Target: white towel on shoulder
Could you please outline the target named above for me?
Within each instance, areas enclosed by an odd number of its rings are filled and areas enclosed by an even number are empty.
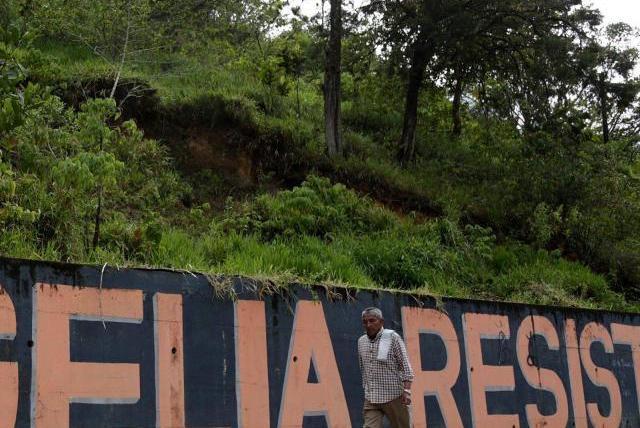
[[[379,345],[377,359],[380,361],[385,361],[387,360],[392,341],[392,336],[395,330],[384,329],[381,335]]]

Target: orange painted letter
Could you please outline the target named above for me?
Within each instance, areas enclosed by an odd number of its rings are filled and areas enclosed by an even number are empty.
[[[639,410],[640,410],[640,326],[632,326],[614,323],[611,326],[613,341],[618,344],[627,345],[631,347],[635,378],[637,399]]]
[[[322,305],[316,302],[308,301],[299,301],[297,305],[289,351],[282,402],[279,417],[278,428],[298,428],[302,426],[304,416],[324,415],[328,426],[335,428],[351,428],[351,424],[346,401],[325,318]],[[311,365],[313,363],[318,383],[307,383]]]
[[[556,413],[548,416],[543,415],[539,412],[536,404],[530,404],[526,405],[527,422],[530,427],[563,427],[567,426],[569,412],[567,395],[562,380],[554,371],[530,365],[529,352],[529,343],[534,334],[544,337],[549,349],[558,351],[560,346],[557,332],[553,324],[545,317],[533,315],[524,319],[519,328],[517,336],[517,352],[519,365],[523,374],[529,385],[536,389],[548,391],[554,395],[556,404]]]
[[[238,428],[268,428],[270,424],[269,395],[265,306],[263,301],[238,300],[235,306],[235,333],[236,355],[236,391],[238,411]]]
[[[181,295],[157,293],[153,297],[154,316],[155,369],[156,381],[156,424],[157,428],[185,427],[184,396],[184,366],[183,343],[183,307]]]
[[[423,397],[431,395],[437,398],[445,423],[447,427],[463,427],[456,403],[451,390],[459,377],[461,361],[457,335],[453,324],[447,315],[437,310],[403,307],[402,311],[403,321],[403,331],[409,356],[416,375],[412,385],[412,390],[414,399],[412,407],[414,427],[422,428],[427,426],[427,417]],[[434,371],[420,371],[419,369],[422,365],[422,358],[420,350],[420,334],[430,334],[437,335],[444,343],[446,350],[446,365],[442,370]]]
[[[18,364],[15,362],[0,362],[0,427],[11,427],[15,425],[17,411],[19,390],[18,379]],[[17,330],[15,310],[12,302],[6,291],[0,285],[0,340],[14,340]]]
[[[483,363],[481,339],[499,339],[504,340],[510,337],[508,317],[496,315],[467,313],[463,315],[463,321],[468,375],[473,426],[478,427],[507,428],[519,427],[519,415],[511,415],[489,414],[487,409],[486,396],[486,391],[515,391],[514,367],[506,366],[488,366]]]
[[[33,334],[32,363],[31,414],[32,428],[63,428],[69,426],[69,403],[111,404],[116,403],[136,403],[140,397],[139,364],[121,364],[78,362],[70,362],[70,319],[93,321],[140,323],[143,317],[142,292],[138,290],[120,290],[114,289],[80,288],[64,285],[36,284],[33,290]]]
[[[610,408],[609,415],[605,417],[600,412],[597,403],[588,403],[587,406],[588,415],[593,425],[599,428],[616,428],[620,426],[622,414],[622,405],[620,388],[616,378],[612,372],[601,367],[597,367],[592,361],[590,352],[592,343],[597,341],[603,344],[606,352],[612,354],[614,350],[612,339],[605,327],[597,323],[593,322],[586,325],[581,334],[580,341],[580,352],[583,365],[586,373],[591,381],[597,386],[603,387],[607,389],[610,397]]]
[[[574,423],[576,428],[587,428],[587,417],[584,392],[581,363],[575,320],[571,319],[566,319],[565,324],[565,338],[569,378],[570,383],[574,417]]]

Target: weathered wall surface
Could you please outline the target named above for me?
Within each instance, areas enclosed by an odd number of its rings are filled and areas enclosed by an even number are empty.
[[[350,296],[343,290],[292,288],[285,294],[273,294],[238,280],[230,280],[237,297],[219,296],[204,276],[160,271],[101,269],[0,259],[0,427],[62,428],[67,427],[361,427],[361,408],[363,400],[355,343],[361,333],[360,314],[365,306],[381,306],[389,326],[404,335],[416,375],[413,412],[415,427],[599,427],[640,427],[640,316],[455,300],[440,302],[403,295],[362,292]]]

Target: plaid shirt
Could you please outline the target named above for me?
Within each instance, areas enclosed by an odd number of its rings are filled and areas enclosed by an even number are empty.
[[[366,334],[358,339],[358,349],[360,369],[362,374],[362,381],[366,400],[374,404],[380,404],[392,401],[401,396],[404,390],[403,381],[412,381],[414,376],[403,340],[395,331],[391,337],[391,344],[387,360],[381,361],[377,359],[379,345],[383,329],[381,329],[372,341]]]

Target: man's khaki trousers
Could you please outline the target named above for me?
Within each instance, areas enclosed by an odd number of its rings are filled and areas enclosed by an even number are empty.
[[[409,408],[401,402],[401,397],[387,403],[381,404],[374,404],[365,400],[363,412],[364,418],[364,428],[383,428],[383,419],[386,414],[393,428],[410,428],[410,421]]]

